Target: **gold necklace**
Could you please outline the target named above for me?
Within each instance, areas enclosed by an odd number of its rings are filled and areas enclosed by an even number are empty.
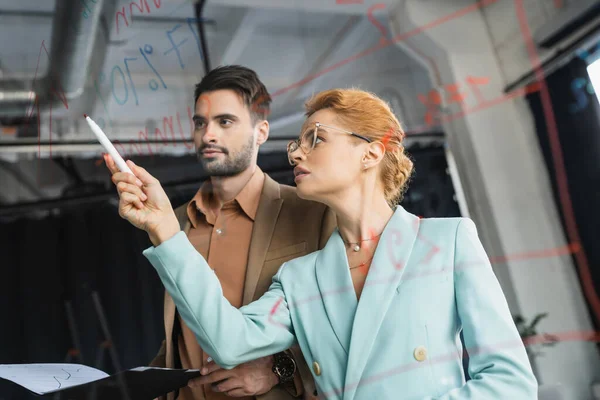
[[[374,240],[380,236],[381,236],[381,232],[379,235],[372,237],[368,239],[361,240],[358,242],[348,242],[344,240],[343,240],[345,244],[349,245],[354,245],[353,250],[353,251],[358,252],[360,249],[360,243],[367,241],[369,241]]]

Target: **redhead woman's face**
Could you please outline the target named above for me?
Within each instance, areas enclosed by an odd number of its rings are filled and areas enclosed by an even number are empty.
[[[314,148],[307,155],[301,147],[290,153],[290,158],[295,164],[294,172],[298,195],[302,198],[322,202],[328,205],[329,199],[342,198],[353,184],[357,184],[360,174],[361,160],[365,152],[364,146],[369,145],[366,141],[339,130],[352,131],[352,127],[343,125],[336,117],[335,113],[329,109],[323,109],[316,112],[305,121],[301,132],[311,132],[310,138],[317,122],[337,129],[320,126],[317,131],[317,136]]]

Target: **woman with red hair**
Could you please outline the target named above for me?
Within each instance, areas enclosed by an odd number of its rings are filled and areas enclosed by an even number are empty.
[[[177,305],[178,311],[215,362],[215,368],[227,368],[285,350],[297,342],[312,371],[321,398],[370,399],[537,399],[537,383],[504,296],[479,239],[474,223],[468,218],[417,218],[398,205],[414,167],[403,147],[404,131],[388,105],[373,94],[355,89],[335,89],[319,93],[307,103],[306,119],[299,138],[288,145],[288,157],[293,166],[299,197],[324,203],[336,213],[338,227],[322,250],[284,263],[276,274],[269,291],[256,301],[237,310],[228,303],[212,270],[180,230],[169,201],[159,182],[143,169],[129,162],[134,173],[144,184],[142,190],[135,186],[135,176],[119,172],[109,160],[114,183],[126,182],[125,190],[120,189],[120,215],[148,232],[154,246],[144,251]],[[462,364],[461,330],[469,357],[469,381],[465,380]],[[141,191],[148,197],[142,203]]]

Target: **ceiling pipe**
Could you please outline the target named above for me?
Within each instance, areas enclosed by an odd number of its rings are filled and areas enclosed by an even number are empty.
[[[62,107],[64,102],[69,105],[84,92],[85,84],[91,69],[97,70],[102,66],[109,38],[109,31],[102,35],[99,28],[105,4],[111,5],[116,9],[116,0],[96,0],[94,11],[84,17],[79,0],[56,0],[50,46],[45,42],[40,42],[39,57],[49,57],[48,73],[29,82],[0,80],[0,117],[7,116],[12,117],[25,115],[32,111],[31,107],[39,107],[40,111],[45,110],[54,105]],[[45,54],[45,49],[49,51],[49,55]],[[92,59],[99,61],[92,63]]]

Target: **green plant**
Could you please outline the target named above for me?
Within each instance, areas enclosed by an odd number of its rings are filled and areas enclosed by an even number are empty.
[[[536,327],[540,321],[548,316],[548,313],[540,313],[535,316],[529,324],[525,318],[520,315],[513,316],[513,319],[523,342],[526,348],[527,353],[533,358],[542,355],[541,348],[553,346],[560,340],[557,336],[545,333],[541,334],[538,333]]]

